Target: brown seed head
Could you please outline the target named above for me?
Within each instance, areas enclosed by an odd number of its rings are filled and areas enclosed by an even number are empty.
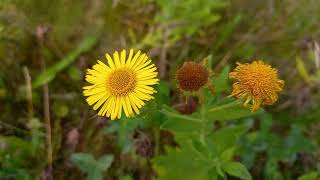
[[[185,62],[181,68],[177,70],[176,77],[176,79],[180,88],[185,91],[197,91],[206,84],[207,84],[208,80],[209,74],[208,70],[202,65],[191,61],[187,61],[189,62]]]

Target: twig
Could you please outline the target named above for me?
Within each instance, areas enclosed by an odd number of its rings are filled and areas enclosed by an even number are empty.
[[[28,113],[29,119],[30,121],[33,117],[33,108],[32,95],[32,91],[31,78],[27,67],[23,67],[23,71],[26,83],[27,98],[28,104]]]
[[[53,163],[52,156],[52,145],[51,130],[50,113],[50,109],[49,94],[49,90],[47,82],[43,87],[43,96],[44,114],[46,126],[47,134],[46,138],[47,142],[47,153],[48,163],[48,167],[50,174],[52,171],[52,161]]]
[[[52,142],[51,131],[50,112],[50,107],[49,90],[48,83],[43,84],[43,97],[44,115],[46,127],[46,136],[47,150],[47,154],[48,168],[46,173],[46,177],[50,180],[54,179],[53,178],[52,173],[53,170],[52,165],[53,160],[52,155]],[[43,26],[38,26],[36,31],[36,35],[38,39],[40,50],[44,47],[44,40],[46,36],[47,32],[47,28]],[[42,65],[42,71],[44,72],[46,71],[46,67],[45,62],[41,53],[39,53],[39,58]]]
[[[274,0],[269,0],[268,3],[268,7],[270,16],[273,16],[275,11],[274,2]]]
[[[229,51],[228,51],[219,63],[215,66],[214,71],[215,72],[216,72],[226,64],[232,55],[233,54]]]
[[[2,125],[12,129],[16,131],[27,135],[31,135],[31,132],[23,129],[21,129],[5,122],[1,121],[0,120],[0,124],[2,124]],[[43,137],[46,135],[40,132],[36,134]]]
[[[314,52],[315,60],[316,68],[319,69],[320,67],[320,49],[319,45],[317,41],[315,41],[314,44]]]
[[[166,45],[168,36],[169,33],[168,30],[165,29],[164,32],[163,45],[161,49],[159,61],[159,76],[161,79],[165,77],[167,69],[167,43]]]

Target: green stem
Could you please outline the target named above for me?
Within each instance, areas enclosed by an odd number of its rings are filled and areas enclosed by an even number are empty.
[[[235,100],[237,101],[233,101],[227,104],[222,105],[217,107],[214,107],[208,110],[209,112],[213,112],[218,110],[223,109],[237,105],[241,104],[242,101],[240,100]]]
[[[206,106],[204,102],[201,106],[200,111],[200,116],[202,125],[200,137],[200,141],[204,144],[206,144],[205,139],[206,134],[207,122],[208,121],[206,115]]]
[[[155,156],[158,156],[160,152],[160,130],[157,126],[156,128],[154,128],[155,143]]]
[[[162,109],[164,110],[160,110],[160,112],[169,116],[177,118],[191,121],[199,123],[200,123],[202,122],[198,120],[198,119],[183,115],[178,114],[176,113],[170,112],[166,110]]]

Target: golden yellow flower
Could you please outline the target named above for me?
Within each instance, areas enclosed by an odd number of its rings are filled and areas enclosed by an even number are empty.
[[[284,85],[284,81],[279,79],[278,76],[277,70],[269,65],[259,60],[260,61],[255,61],[250,64],[246,63],[246,64],[237,63],[238,66],[231,72],[230,71],[229,78],[237,80],[233,85],[233,90],[230,96],[234,96],[240,98],[246,97],[244,104],[245,108],[251,100],[252,103],[251,111],[255,111],[259,108],[261,104],[264,105],[272,105],[277,101],[278,97],[277,93],[281,91]]]
[[[120,54],[116,50],[113,54],[113,59],[107,52],[105,56],[108,62],[108,66],[99,60],[92,68],[87,70],[86,79],[91,85],[82,87],[84,96],[87,96],[87,103],[92,106],[95,111],[100,108],[97,115],[109,117],[113,120],[117,118],[121,119],[122,109],[127,117],[132,117],[136,114],[139,114],[139,109],[146,103],[144,102],[153,99],[152,94],[156,93],[156,92],[152,85],[158,84],[159,79],[156,78],[158,74],[157,69],[145,53],[142,54],[140,49],[135,55],[132,48],[128,55],[126,54],[126,50],[122,50]]]

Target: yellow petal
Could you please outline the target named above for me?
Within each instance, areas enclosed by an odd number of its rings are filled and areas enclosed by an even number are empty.
[[[129,116],[132,117],[133,116],[133,112],[130,101],[128,96],[125,96],[124,101],[125,99],[126,108],[127,106]]]
[[[129,94],[129,99],[133,109],[137,115],[138,114],[140,113],[138,108],[141,108],[143,106],[141,105],[137,105],[139,104],[138,101],[138,99],[137,101],[133,94]]]
[[[102,74],[108,74],[110,72],[110,68],[104,68],[106,67],[100,64],[97,64],[92,67],[92,68],[98,72]]]
[[[150,64],[152,65],[149,65],[137,71],[138,73],[145,72],[152,72],[156,70],[157,69],[154,64]]]
[[[112,99],[114,100],[114,105],[112,109],[111,116],[111,120],[115,120],[115,119],[117,116],[118,111],[118,107],[119,107],[116,101],[116,98]]]
[[[116,68],[115,67],[115,65],[112,58],[111,57],[107,52],[105,55],[107,59],[109,67],[112,69]]]
[[[121,51],[121,56],[120,54],[121,57],[120,58],[121,66],[123,67],[125,65],[126,55],[126,50],[125,49]]]
[[[153,85],[158,84],[158,81],[160,80],[156,79],[149,79],[151,80],[139,81],[138,80],[137,84],[142,85]]]
[[[128,67],[132,67],[133,63],[134,65],[136,61],[140,55],[141,51],[139,50],[135,55],[132,60],[128,66]]]
[[[100,86],[102,87],[97,87],[89,89],[83,91],[84,96],[89,96],[100,93],[105,92],[106,94],[106,87]]]
[[[141,87],[139,87],[138,86],[137,91],[139,91],[145,94],[152,94],[156,92],[155,90],[146,89]]]
[[[107,70],[111,70],[110,67],[108,67],[105,63],[100,60],[98,60],[98,64],[99,64],[104,68]]]
[[[102,98],[100,98],[98,102],[94,105],[93,109],[96,110],[105,102],[106,102],[107,98],[108,99],[110,95],[109,94],[105,94]]]
[[[117,118],[120,119],[122,114],[122,104],[121,100],[122,98],[121,97],[117,97],[117,103],[119,107],[118,106],[118,111]]]
[[[90,96],[86,99],[89,105],[93,105],[95,103],[101,98],[105,95],[105,92],[101,92],[103,93],[100,93]]]
[[[107,109],[108,101],[109,100],[105,101],[105,102],[102,107],[102,109],[101,107],[98,113],[98,115],[103,116],[104,116]]]
[[[113,54],[115,64],[116,68],[120,68],[121,66],[119,56],[118,50],[117,52],[116,50]]]
[[[141,64],[134,69],[137,70],[137,71],[145,67],[151,63],[153,61],[149,59],[149,60],[142,64]]]
[[[131,101],[132,99],[132,103],[133,102],[139,107],[137,108],[142,108],[140,107],[144,106],[145,103],[140,99],[136,93],[132,93],[130,99]]]
[[[144,56],[139,58],[138,62],[134,65],[133,64],[132,69],[136,70],[139,68],[136,68],[144,64],[147,59],[148,61],[148,57],[145,53]]]
[[[121,97],[121,101],[123,108],[123,109],[125,113],[126,117],[129,117],[129,114],[126,103],[125,102],[125,97]]]
[[[107,112],[107,117],[110,117],[112,112],[113,112],[114,107],[115,105],[114,101],[114,97],[113,96],[108,99]]]
[[[129,55],[127,61],[126,62],[126,66],[130,66],[129,65],[131,62],[133,55],[133,49],[130,49]]]

